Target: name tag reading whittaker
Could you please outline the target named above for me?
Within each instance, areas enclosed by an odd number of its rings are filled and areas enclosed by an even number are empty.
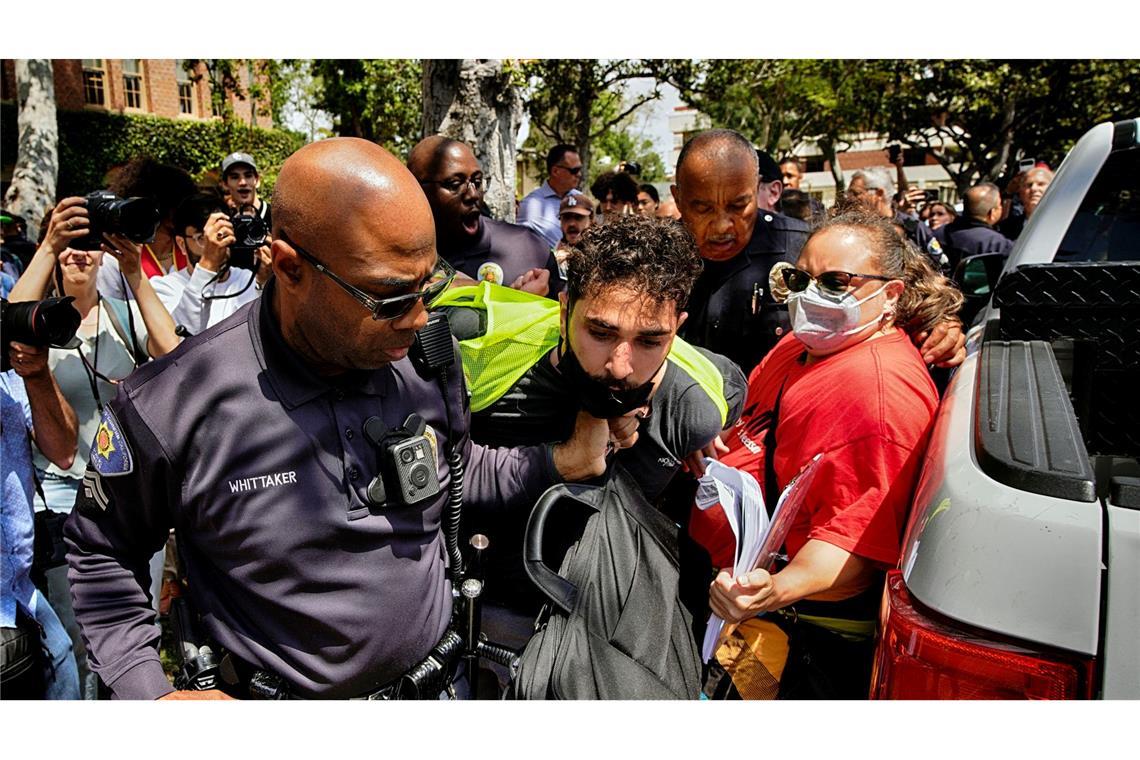
[[[236,480],[232,480],[228,483],[232,493],[237,493],[287,485],[296,483],[296,471],[286,471],[268,475],[254,476]]]

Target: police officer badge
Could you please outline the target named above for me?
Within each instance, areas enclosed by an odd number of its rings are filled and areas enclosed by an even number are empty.
[[[99,475],[112,477],[129,474],[133,471],[133,458],[132,453],[121,431],[121,427],[113,411],[107,406],[104,411],[92,445],[89,459],[92,466]]]
[[[501,266],[493,262],[489,261],[479,266],[477,273],[477,280],[490,282],[493,284],[504,284],[504,272]]]

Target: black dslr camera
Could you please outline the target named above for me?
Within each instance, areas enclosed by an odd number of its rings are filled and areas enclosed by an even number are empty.
[[[402,426],[389,431],[379,417],[369,417],[364,424],[365,437],[378,449],[381,473],[372,480],[367,489],[368,501],[374,506],[392,505],[411,506],[438,495],[441,489],[437,469],[437,460],[432,444],[425,435],[426,424],[420,416],[414,413],[409,415]]]
[[[100,249],[104,233],[119,234],[136,243],[149,243],[153,240],[161,219],[155,204],[151,199],[138,197],[121,198],[109,191],[102,190],[93,192],[85,196],[88,215],[90,221],[89,234],[71,243],[74,249],[91,251]]]
[[[229,266],[251,270],[257,270],[259,261],[255,254],[258,248],[265,244],[269,231],[263,219],[250,208],[247,207],[236,212],[230,217],[234,232],[235,242],[230,247]]]
[[[81,315],[71,304],[74,298],[69,296],[64,298],[51,298],[34,302],[9,303],[6,299],[0,299],[0,334],[2,338],[2,354],[0,358],[0,371],[8,371],[11,367],[8,350],[12,341],[39,347],[47,346],[64,347],[74,336],[81,322]]]

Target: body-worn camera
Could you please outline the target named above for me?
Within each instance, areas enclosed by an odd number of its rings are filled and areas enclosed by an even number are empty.
[[[10,303],[5,299],[0,299],[0,334],[2,338],[2,351],[0,355],[0,371],[10,370],[9,348],[12,341],[39,347],[47,346],[64,347],[75,335],[80,325],[82,317],[72,304],[74,298],[69,296],[62,298],[50,298],[41,301]]]
[[[394,505],[411,506],[438,495],[441,489],[438,476],[436,456],[432,444],[425,435],[427,425],[420,416],[414,413],[409,415],[402,426],[389,431],[378,417],[370,417],[364,424],[364,434],[378,449],[381,473],[372,480],[367,490],[370,503],[374,506]]]
[[[231,216],[231,222],[234,230],[235,242],[230,247],[229,266],[256,271],[259,261],[255,254],[258,248],[265,244],[268,234],[268,229],[263,219],[252,210],[247,207]]]
[[[90,221],[89,234],[71,243],[71,247],[80,250],[99,250],[105,233],[122,235],[136,244],[152,242],[161,219],[155,203],[151,199],[139,197],[122,198],[109,191],[96,191],[85,196],[88,216]]]

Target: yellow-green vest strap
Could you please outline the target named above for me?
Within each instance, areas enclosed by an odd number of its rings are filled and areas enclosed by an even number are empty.
[[[715,404],[720,414],[722,428],[727,424],[728,404],[724,394],[724,378],[716,365],[703,354],[679,337],[674,340],[668,359],[674,362],[695,381],[697,382]]]

